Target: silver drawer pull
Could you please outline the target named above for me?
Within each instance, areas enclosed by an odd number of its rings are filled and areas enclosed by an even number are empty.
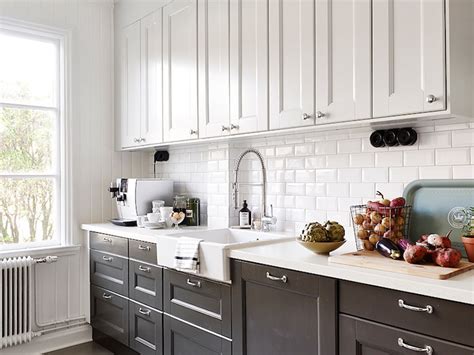
[[[112,243],[113,241],[111,238],[105,237],[104,236],[103,241],[107,243]]]
[[[418,312],[425,312],[429,314],[432,314],[433,312],[433,308],[431,305],[427,305],[427,306],[423,308],[409,305],[405,304],[403,300],[399,298],[398,303],[399,307],[402,308],[413,311]]]
[[[188,278],[186,282],[187,282],[187,284],[193,287],[195,287],[200,288],[201,286],[201,282],[199,281],[192,281],[192,280]]]
[[[151,312],[151,311],[147,309],[139,308],[139,313],[147,316],[150,316]]]
[[[112,262],[113,260],[113,258],[111,257],[103,256],[102,259],[107,262]]]
[[[102,297],[105,299],[111,299],[112,297],[112,295],[105,293],[104,292]]]
[[[149,267],[145,267],[141,265],[139,265],[138,268],[139,270],[145,272],[149,273],[151,269]]]
[[[150,246],[139,245],[138,248],[140,250],[144,250],[149,251],[151,249]]]
[[[280,277],[274,276],[267,272],[266,274],[266,278],[273,281],[280,281],[284,283],[285,283],[289,280],[288,279],[286,275],[284,275]]]
[[[433,351],[433,349],[431,346],[425,345],[424,348],[416,347],[405,343],[403,339],[402,338],[398,338],[398,344],[399,346],[412,351],[419,352],[423,352],[429,355],[432,355]]]

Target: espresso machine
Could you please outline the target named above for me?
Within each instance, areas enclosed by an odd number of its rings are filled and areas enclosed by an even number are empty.
[[[152,211],[152,200],[161,200],[165,201],[165,205],[172,206],[173,186],[173,181],[169,180],[164,180],[153,178],[119,178],[112,182],[109,188],[110,196],[116,200],[118,215],[118,219],[112,219],[111,222],[117,225],[126,226],[136,226],[137,216],[145,215]]]

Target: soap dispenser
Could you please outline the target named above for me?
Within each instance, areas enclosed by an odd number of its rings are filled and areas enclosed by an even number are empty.
[[[250,227],[251,225],[251,212],[248,208],[248,205],[246,200],[244,200],[243,203],[243,207],[239,212],[239,226],[242,227]]]

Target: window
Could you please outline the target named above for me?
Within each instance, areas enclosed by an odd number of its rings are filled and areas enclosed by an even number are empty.
[[[0,20],[0,249],[13,249],[58,244],[62,241],[63,219],[62,206],[63,202],[62,187],[64,147],[63,120],[63,35],[49,31],[44,31],[23,25],[17,26]]]

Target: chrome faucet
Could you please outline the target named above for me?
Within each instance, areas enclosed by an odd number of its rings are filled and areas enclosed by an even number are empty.
[[[232,191],[233,189],[232,197],[234,201],[234,207],[236,210],[239,208],[238,204],[239,198],[238,200],[239,187],[242,183],[238,183],[238,175],[241,162],[247,154],[254,153],[257,157],[260,162],[261,166],[262,176],[262,184],[254,183],[249,183],[245,185],[258,186],[262,186],[262,193],[263,207],[262,209],[263,213],[261,221],[262,223],[262,231],[271,231],[271,226],[276,224],[276,217],[273,216],[273,207],[274,206],[270,205],[271,215],[267,216],[266,209],[266,171],[264,162],[263,158],[261,154],[258,150],[254,149],[248,149],[239,155],[234,171],[234,181],[232,184]]]

